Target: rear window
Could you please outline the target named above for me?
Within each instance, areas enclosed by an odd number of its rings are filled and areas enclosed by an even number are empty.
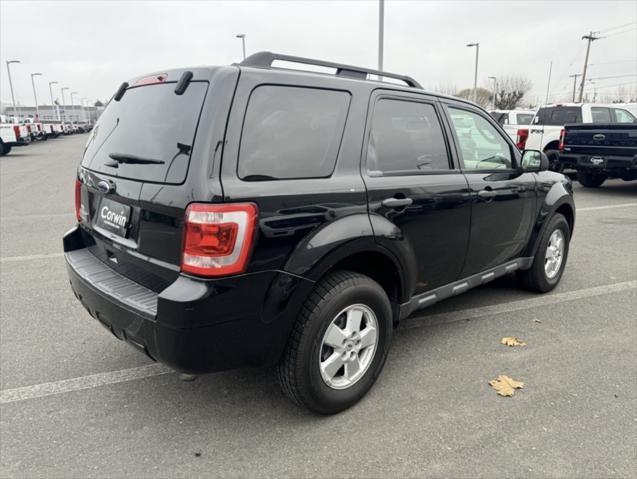
[[[129,88],[119,101],[110,101],[92,132],[83,157],[82,166],[91,170],[118,177],[148,182],[178,184],[185,181],[200,114],[208,86],[207,82],[193,81],[182,95],[174,94],[175,82],[170,82]],[[139,164],[115,161],[114,157],[132,157],[142,160],[152,160],[153,164]]]
[[[533,114],[525,113],[520,113],[516,114],[517,119],[517,123],[515,124],[522,125],[527,125],[531,124],[531,122],[534,116]]]
[[[611,123],[611,118],[610,109],[605,107],[592,107],[591,109],[592,123]]]
[[[535,119],[535,124],[556,126],[563,125],[570,123],[582,123],[581,107],[546,107],[544,108],[540,108]]]
[[[256,88],[251,94],[245,117],[239,153],[238,174],[241,179],[248,181],[329,177],[333,172],[341,142],[350,101],[350,96],[348,92],[297,87],[266,85]]]

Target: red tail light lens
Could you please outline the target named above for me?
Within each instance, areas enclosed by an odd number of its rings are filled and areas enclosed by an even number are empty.
[[[529,129],[518,129],[517,132],[516,145],[520,150],[524,150],[529,133]]]
[[[21,138],[21,134],[19,125],[14,125],[13,128],[16,138],[17,139]]]
[[[81,188],[82,184],[79,179],[76,179],[75,184],[75,212],[77,221],[80,222],[82,221],[81,208]]]
[[[201,276],[211,277],[242,273],[246,269],[254,241],[258,210],[256,205],[252,203],[216,204],[193,203],[187,207],[184,228],[184,237],[181,270],[185,272]]]
[[[564,149],[565,130],[566,129],[562,129],[560,133],[559,141],[559,145],[558,147],[559,151],[563,151]]]

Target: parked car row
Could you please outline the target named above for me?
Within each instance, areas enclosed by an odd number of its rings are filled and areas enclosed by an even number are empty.
[[[18,119],[0,114],[0,156],[6,155],[15,147],[28,145],[33,141],[44,141],[51,137],[56,138],[60,135],[65,135],[89,132],[92,128],[92,124],[86,121],[78,122],[68,122],[53,120],[38,121],[32,118],[22,119]]]
[[[599,187],[608,178],[619,178],[626,181],[637,180],[637,121],[634,104],[590,104],[566,103],[541,106],[536,112],[529,110],[495,110],[490,112],[514,141],[520,150],[528,149],[544,151],[548,158],[553,171],[576,170],[579,182],[586,187]]]

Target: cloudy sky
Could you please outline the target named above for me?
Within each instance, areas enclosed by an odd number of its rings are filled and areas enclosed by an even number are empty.
[[[139,74],[175,67],[208,64],[226,64],[241,60],[241,45],[236,33],[247,33],[247,53],[268,50],[371,67],[377,66],[378,1],[207,1],[156,1],[152,2],[116,1],[51,1],[37,2],[0,0],[0,51],[1,63],[0,100],[11,102],[5,60],[20,59],[22,64],[11,65],[17,100],[20,104],[34,104],[29,73],[42,72],[44,77],[36,78],[40,99],[50,102],[47,81],[55,81],[78,92],[80,97],[107,100],[122,81]],[[635,87],[637,80],[637,1],[587,1],[385,1],[385,70],[408,74],[432,90],[451,85],[461,88],[473,86],[474,49],[464,47],[467,42],[480,42],[479,85],[488,86],[488,76],[523,75],[534,83],[529,97],[537,102],[545,97],[549,65],[553,61],[550,101],[562,101],[570,97],[573,82],[567,75],[581,72],[586,44],[580,37],[592,30],[604,37],[592,45],[589,74],[600,94],[613,91],[619,86]]]

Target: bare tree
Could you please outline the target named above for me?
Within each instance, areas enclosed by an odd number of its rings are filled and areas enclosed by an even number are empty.
[[[509,110],[517,108],[521,103],[525,94],[531,90],[532,86],[531,81],[524,77],[518,76],[509,76],[507,77],[498,77],[497,89],[495,101],[496,108],[499,109]],[[489,97],[493,97],[491,93]]]
[[[452,96],[456,96],[458,92],[458,87],[453,84],[450,83],[446,84],[441,84],[431,89],[433,92],[446,95]]]
[[[488,90],[484,88],[479,87],[476,89],[475,102],[484,108],[486,108],[492,104],[492,93]],[[473,88],[468,88],[460,91],[453,96],[469,100],[474,101]]]

